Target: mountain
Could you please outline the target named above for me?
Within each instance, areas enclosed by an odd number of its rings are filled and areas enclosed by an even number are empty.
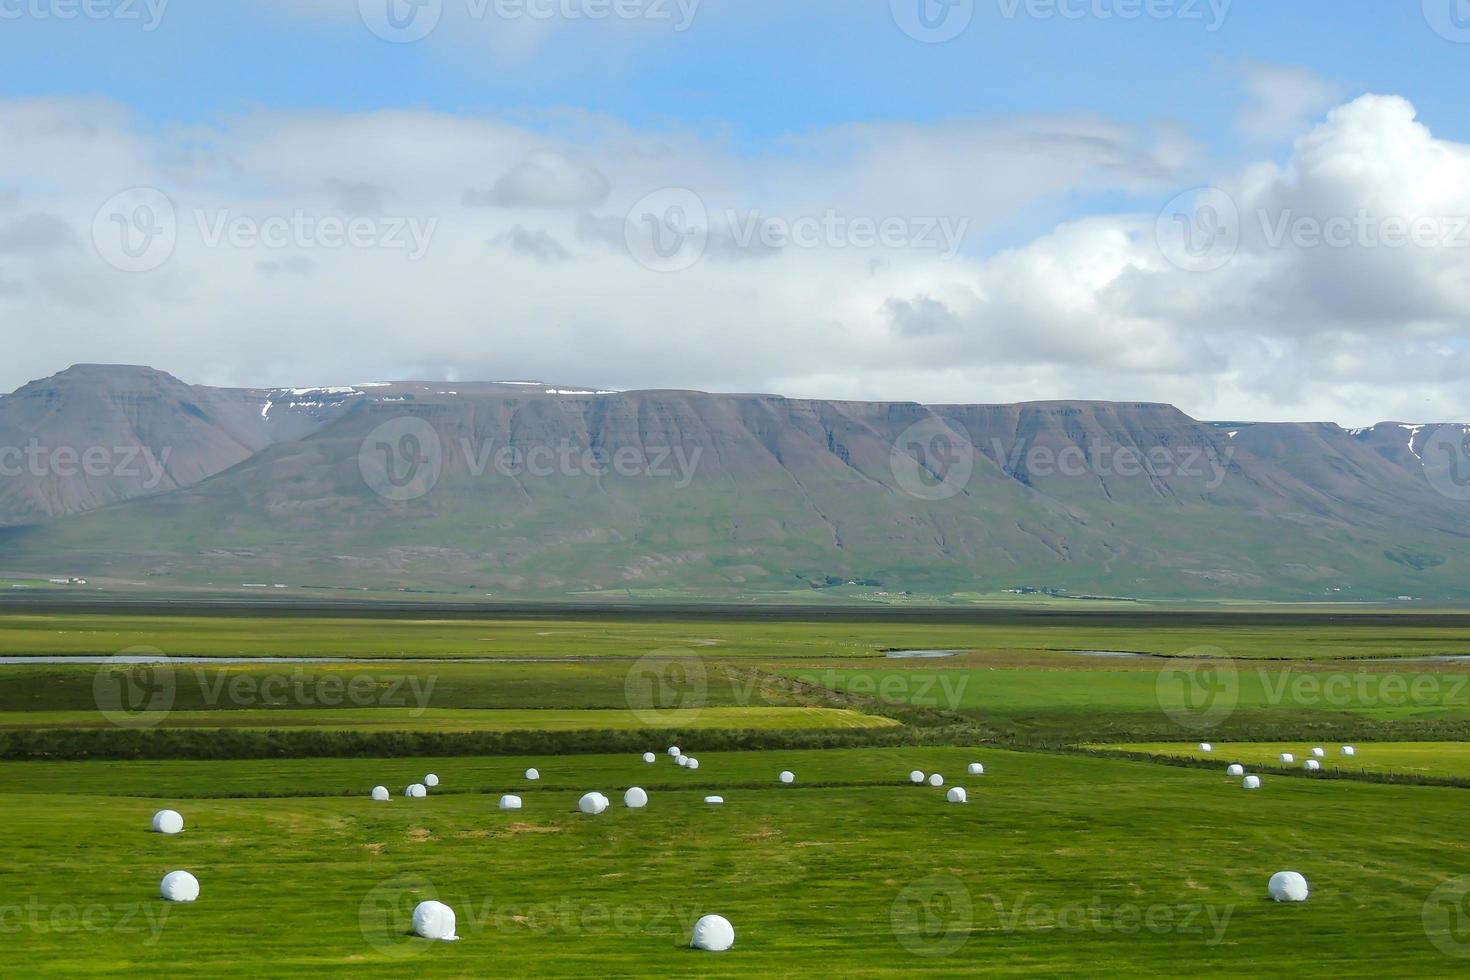
[[[156,486],[117,477],[0,477],[7,530],[0,538],[0,565],[186,586],[282,583],[301,588],[406,588],[534,597],[629,589],[638,594],[730,596],[823,589],[852,582],[869,592],[948,593],[1043,588],[1116,596],[1308,598],[1460,597],[1468,593],[1466,504],[1434,488],[1420,469],[1426,428],[1390,423],[1352,432],[1330,424],[1200,422],[1165,404],[1082,402],[931,406],[678,391],[609,392],[528,382],[417,383],[310,389],[200,389],[149,369],[82,366],[0,399],[0,449],[28,438],[69,446],[138,445],[167,466]]]

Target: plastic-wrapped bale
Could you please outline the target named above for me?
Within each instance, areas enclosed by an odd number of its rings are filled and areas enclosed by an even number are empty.
[[[689,757],[687,767],[692,770],[697,770],[700,765],[699,761],[695,758]]]
[[[963,787],[952,787],[947,791],[946,798],[949,803],[967,803],[967,792]]]
[[[679,766],[688,768],[690,757],[681,755],[676,758],[676,762]]]
[[[1322,747],[1313,747],[1311,750],[1311,755],[1316,758],[1321,758],[1325,757],[1325,749]]]
[[[667,754],[671,757],[677,758],[682,755],[681,749],[677,746],[670,746],[667,750]]]
[[[507,810],[522,810],[523,802],[520,796],[508,794],[502,796],[499,801],[499,809],[504,811]]]
[[[1298,902],[1307,901],[1309,894],[1309,887],[1307,881],[1303,875],[1294,871],[1281,871],[1272,875],[1268,884],[1268,894],[1271,899],[1278,902]]]
[[[689,946],[693,949],[714,952],[723,952],[732,948],[735,941],[735,932],[730,922],[720,915],[705,915],[696,922]]]
[[[1320,763],[1316,758],[1306,760],[1304,764],[1304,768],[1309,771],[1320,771],[1321,767]]]
[[[609,802],[606,796],[597,792],[590,792],[583,795],[579,801],[579,809],[582,813],[594,815],[599,814],[606,810]]]
[[[184,828],[184,819],[178,812],[170,809],[165,809],[157,812],[153,815],[151,827],[153,832],[169,835],[180,834]]]
[[[435,773],[429,773],[424,777],[423,782],[427,787],[432,788],[436,787],[440,785],[440,779]]]
[[[623,799],[625,806],[629,808],[642,808],[647,806],[648,802],[648,796],[645,790],[636,786],[628,789],[625,793]]]
[[[712,805],[722,805],[725,801],[722,796],[714,795],[704,797],[704,803]]]
[[[791,784],[795,782],[795,774],[788,770],[780,772],[779,777],[779,781],[783,784]]]
[[[1290,764],[1295,762],[1295,757],[1293,753],[1281,753],[1279,757],[1281,763]]]
[[[535,781],[541,779],[540,774],[538,769],[533,767],[527,769],[524,775],[527,780]]]
[[[1232,764],[1227,767],[1227,775],[1234,777],[1240,777],[1244,775],[1244,769],[1243,765],[1237,764]]]
[[[423,784],[415,783],[406,788],[404,795],[410,798],[423,798],[427,796],[427,789]]]
[[[1260,777],[1253,775],[1248,775],[1243,778],[1242,784],[1243,788],[1249,790],[1255,790],[1261,788],[1261,782]]]
[[[654,763],[656,760],[656,755],[652,752],[645,752],[642,756],[642,761],[645,763]]]
[[[1199,745],[1199,751],[1206,753],[1209,753],[1213,751],[1213,747],[1211,743],[1205,742],[1201,742]]]
[[[391,794],[386,786],[379,785],[374,787],[371,791],[371,799],[378,802],[389,801],[391,798]]]
[[[944,785],[944,777],[940,774],[936,773],[929,776],[928,781],[929,785],[935,787],[939,787]]]
[[[456,928],[456,915],[450,907],[440,902],[431,900],[422,902],[415,908],[412,917],[413,930],[416,935],[426,939],[437,941],[457,941]]]
[[[1355,746],[1346,745],[1341,747],[1341,755],[1349,757],[1355,756]]]
[[[983,764],[977,762],[968,764],[967,771],[969,775],[983,775],[985,771]]]
[[[910,782],[917,785],[925,783],[925,775],[922,771],[914,770],[909,775]]]
[[[188,871],[176,870],[165,875],[160,884],[160,894],[163,899],[172,902],[194,902],[199,897],[200,887],[197,878]]]

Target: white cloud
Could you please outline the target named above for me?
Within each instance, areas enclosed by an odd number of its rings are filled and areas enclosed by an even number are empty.
[[[1240,81],[1251,101],[1238,114],[1236,124],[1239,132],[1251,139],[1273,140],[1293,136],[1340,98],[1343,89],[1339,84],[1322,79],[1307,69],[1299,67],[1253,63],[1242,67],[1239,72]]]
[[[637,128],[587,113],[555,113],[524,122],[399,110],[358,114],[263,112],[179,131],[144,130],[118,105],[53,99],[0,101],[1,216],[0,315],[14,330],[0,383],[5,390],[76,361],[148,362],[194,381],[240,384],[326,384],[430,374],[466,378],[514,375],[613,388],[682,387],[941,402],[1092,398],[1172,402],[1200,417],[1428,420],[1460,416],[1470,295],[1470,247],[1302,244],[1296,225],[1357,216],[1453,222],[1470,214],[1470,148],[1434,137],[1402,98],[1363,96],[1299,134],[1285,163],[1261,162],[1215,181],[1238,211],[1239,246],[1221,267],[1205,273],[1172,266],[1155,243],[1155,204],[1073,220],[999,252],[979,248],[1070,202],[1104,194],[1160,203],[1176,193],[1198,150],[1173,127],[1139,130],[1101,119],[1069,117],[844,126],[799,134],[756,152],[698,132]],[[90,243],[100,203],[135,184],[167,190],[178,215],[178,248],[158,269],[127,274],[107,267]],[[638,199],[667,186],[696,190],[710,227],[708,252],[684,271],[660,274],[637,264],[624,244],[625,214]],[[968,221],[964,248],[953,259],[917,240],[927,220]],[[322,221],[366,219],[366,247],[327,247]],[[815,243],[739,241],[739,228],[801,228],[817,229]],[[208,242],[212,228],[264,231],[280,223],[284,244]],[[889,246],[858,241],[859,222],[890,223],[914,239]],[[466,206],[466,189],[515,188],[498,207]],[[423,258],[388,243],[392,225],[422,234]],[[1284,218],[1294,234],[1273,242]]]

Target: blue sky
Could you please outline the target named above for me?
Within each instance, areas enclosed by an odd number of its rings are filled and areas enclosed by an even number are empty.
[[[0,390],[79,360],[147,361],[193,380],[265,385],[352,383],[369,378],[512,376],[603,386],[774,390],[794,395],[958,401],[1083,397],[1170,401],[1199,416],[1370,421],[1470,416],[1460,380],[1470,368],[1470,231],[1460,251],[1457,217],[1470,213],[1470,0],[1290,0],[424,0],[440,19],[424,39],[395,44],[374,33],[392,0],[0,0],[0,316],[35,326],[0,378]],[[348,212],[413,222],[424,247],[332,250],[295,239],[284,249],[205,234],[223,222]],[[1185,268],[1155,240],[1178,195],[1210,185],[1241,210],[1240,236],[1220,269]],[[105,209],[140,187],[166,203],[178,232],[158,269],[120,271],[96,238]],[[1374,221],[1428,219],[1454,244],[1403,249],[1262,240],[1262,232],[1301,217],[1327,222],[1368,208]],[[710,227],[692,266],[667,275],[629,237],[646,204],[689,189]],[[751,212],[778,230],[830,214],[906,224],[900,246],[732,240]],[[953,39],[929,44],[913,36],[919,10],[939,15]],[[605,20],[554,14],[614,2],[643,15]],[[953,251],[923,240],[931,217],[958,233]],[[473,16],[487,4],[511,4],[509,15]],[[84,2],[101,16],[66,18]]]

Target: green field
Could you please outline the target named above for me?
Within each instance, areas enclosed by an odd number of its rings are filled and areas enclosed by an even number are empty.
[[[271,708],[218,711],[177,711],[133,714],[130,723],[153,728],[260,730],[286,731],[320,729],[347,731],[447,732],[578,731],[628,731],[663,728],[694,729],[816,730],[890,727],[899,724],[894,720],[847,710],[816,707],[710,707],[699,709],[660,709],[640,711],[625,709],[562,710],[558,709]],[[0,711],[0,730],[106,729],[117,727],[114,721],[94,711]]]
[[[1250,767],[1265,767],[1300,770],[1314,745],[1324,748],[1326,754],[1320,761],[1323,771],[1346,774],[1369,773],[1470,779],[1470,743],[1458,742],[1357,743],[1355,757],[1343,757],[1339,745],[1304,742],[1213,743],[1212,753],[1199,752],[1198,744],[1140,743],[1088,746],[1096,749],[1135,752],[1168,757],[1217,760],[1222,767],[1237,762]],[[1296,761],[1290,766],[1278,760],[1282,753],[1293,753]]]
[[[1470,961],[1470,945],[1456,919],[1470,890],[1470,846],[1463,834],[1466,788],[1372,782],[1385,774],[1470,779],[1470,673],[1463,664],[1391,660],[1467,647],[1470,628],[1364,620],[1114,625],[1062,615],[1046,625],[702,619],[452,620],[112,615],[0,616],[6,654],[82,655],[151,645],[177,656],[252,656],[250,663],[0,664],[0,807],[0,975],[369,976],[393,971],[425,976],[1174,975],[1178,973],[1443,976]],[[1318,743],[1342,779],[1272,776],[1261,793],[1246,793],[1222,771],[1231,760],[1270,769],[1279,751],[1305,752]],[[434,945],[408,935],[412,905],[436,895],[458,911],[460,943]],[[685,950],[691,923],[706,911],[726,915],[737,927],[737,948],[719,956]],[[1271,872],[1301,870],[1314,889],[1309,903],[1279,906],[1264,897]],[[156,897],[159,877],[179,867],[197,874],[204,890],[196,904],[168,905]],[[1213,741],[1219,770],[1075,751],[1082,746],[1174,758],[1196,756],[1198,738]],[[177,839],[148,833],[149,816],[164,805],[183,811],[189,828]],[[1202,712],[1167,693],[1198,673],[1216,690]],[[970,790],[969,805],[946,804],[943,789],[908,783],[914,768]],[[576,798],[596,788],[615,804],[598,818],[576,812]],[[1060,650],[1172,651],[1178,657],[1100,658]],[[884,659],[886,649],[963,650],[945,659]],[[432,771],[443,783],[424,801],[397,795]],[[651,794],[646,811],[624,809],[620,793],[635,784]],[[682,769],[664,752],[674,740],[702,766]],[[495,800],[508,791],[524,797],[523,811],[500,812]],[[1232,661],[1198,659],[1228,639]],[[1336,752],[1343,741],[1359,747],[1350,769]],[[377,783],[396,794],[388,804],[366,798]],[[363,658],[367,663],[310,663],[321,655]]]
[[[942,974],[1177,974],[1180,965],[1244,976],[1278,971],[1288,957],[1300,972],[1336,975],[1442,974],[1453,966],[1424,930],[1423,908],[1444,880],[1470,871],[1460,791],[1283,779],[1262,794],[1239,793],[1206,773],[1124,762],[974,748],[707,758],[697,777],[712,785],[764,774],[766,787],[728,790],[723,808],[703,805],[704,788],[653,790],[650,808],[588,817],[574,811],[578,792],[596,787],[618,800],[628,763],[589,757],[561,762],[557,783],[524,791],[525,810],[502,814],[490,795],[464,793],[379,804],[356,798],[179,800],[154,793],[148,766],[131,769],[131,793],[9,794],[11,828],[0,845],[0,888],[16,902],[1,961],[27,964],[26,972],[76,977],[155,972],[184,977],[408,972],[419,976],[641,974],[692,976]],[[971,805],[946,805],[939,790],[864,782],[918,768],[958,771],[978,755],[991,772],[969,779]],[[411,905],[435,894],[458,910],[460,943],[432,944],[405,936]],[[693,918],[714,910],[737,925],[737,948],[719,957],[680,949]],[[1311,903],[1285,907],[1265,900],[1265,878],[1284,867],[1303,871],[1315,890]],[[437,771],[450,784],[496,772],[511,783],[522,760],[443,760]],[[178,867],[197,874],[203,894],[193,905],[166,905],[155,898],[158,877]],[[772,780],[779,765],[852,777],[852,785],[777,787]],[[147,833],[151,812],[169,802],[183,809],[189,829],[177,839]],[[405,760],[359,760],[364,769],[405,777]],[[310,790],[315,778],[306,766],[279,789]],[[214,764],[221,781],[235,779],[229,764]],[[1395,818],[1412,808],[1413,827]]]

